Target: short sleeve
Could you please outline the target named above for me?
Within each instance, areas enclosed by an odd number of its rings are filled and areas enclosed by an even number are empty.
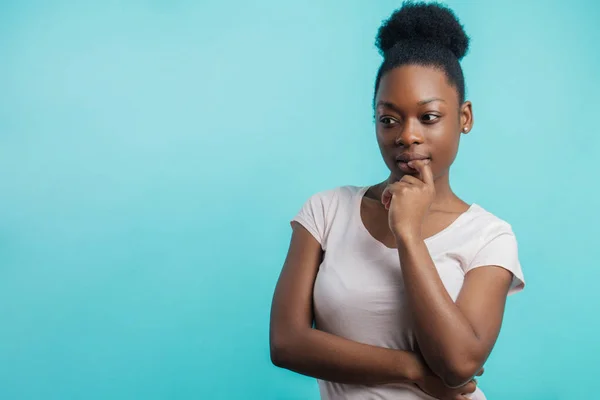
[[[310,232],[312,236],[316,239],[324,250],[326,246],[327,216],[328,209],[331,203],[332,190],[312,195],[304,204],[291,222],[295,221],[301,224],[304,228]]]
[[[513,274],[513,279],[509,289],[509,295],[519,292],[524,288],[525,282],[518,255],[518,246],[516,238],[509,224],[503,223],[495,226],[482,236],[483,243],[480,242],[480,247],[466,269],[465,273],[476,268],[486,266],[498,266],[506,269]]]

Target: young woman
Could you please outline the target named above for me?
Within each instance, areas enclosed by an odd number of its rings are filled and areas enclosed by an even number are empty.
[[[466,204],[452,190],[449,183],[449,169],[457,154],[460,136],[469,132],[473,125],[472,103],[465,100],[465,83],[459,62],[467,52],[469,39],[452,11],[440,4],[406,3],[383,24],[378,33],[377,44],[384,58],[376,79],[374,103],[377,141],[390,174],[384,181],[369,187],[345,186],[315,194],[305,204],[292,222],[293,232],[290,247],[273,299],[270,334],[271,356],[275,365],[318,379],[322,399],[405,399],[486,399],[473,378],[480,374],[499,334],[507,295],[521,290],[524,285],[515,236],[510,225],[476,204]]]

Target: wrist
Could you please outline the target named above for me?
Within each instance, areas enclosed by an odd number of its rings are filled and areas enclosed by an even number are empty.
[[[417,384],[423,381],[426,375],[426,369],[422,359],[413,352],[405,351],[398,351],[398,359],[394,362],[397,369],[396,373],[399,383]]]
[[[403,230],[398,230],[394,233],[396,241],[398,248],[406,247],[417,243],[422,241],[422,234],[420,230],[414,229],[405,229]]]

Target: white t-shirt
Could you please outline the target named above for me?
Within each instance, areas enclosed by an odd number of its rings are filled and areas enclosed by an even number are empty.
[[[416,342],[404,292],[404,284],[397,250],[389,248],[374,238],[367,230],[360,217],[361,201],[368,187],[345,186],[312,195],[293,220],[303,225],[323,247],[324,257],[316,278],[313,295],[316,328],[323,331],[358,342],[387,348],[414,351]],[[448,227],[425,241],[443,284],[453,300],[457,298],[467,272],[475,268],[488,265],[501,266],[514,273],[509,295],[523,289],[524,279],[518,257],[517,241],[510,225],[474,203]],[[411,385],[402,384],[371,386],[342,384],[319,380],[321,398],[328,400],[366,400],[370,399],[391,400],[413,400],[434,399]],[[486,399],[479,389],[470,398],[478,400]]]

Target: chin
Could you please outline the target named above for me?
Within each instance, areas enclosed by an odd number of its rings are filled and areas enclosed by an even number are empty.
[[[404,175],[411,175],[404,172],[402,171],[394,170],[391,172],[390,179],[390,183],[394,183],[400,181]]]
[[[410,172],[404,171],[397,168],[395,168],[391,170],[391,176],[394,181],[399,181],[404,175],[416,176],[418,175],[418,171]]]

